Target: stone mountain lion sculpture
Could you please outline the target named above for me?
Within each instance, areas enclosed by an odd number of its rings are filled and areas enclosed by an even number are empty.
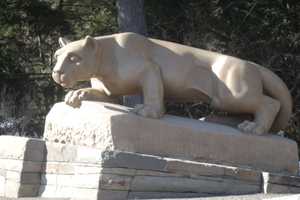
[[[57,62],[52,75],[55,81],[64,87],[72,87],[77,81],[90,80],[92,87],[69,92],[66,96],[65,102],[74,107],[79,107],[82,100],[93,100],[97,99],[108,101],[114,96],[142,93],[144,97],[144,104],[136,107],[133,111],[137,114],[145,117],[156,118],[162,117],[164,113],[164,98],[171,98],[177,101],[204,101],[210,103],[214,108],[231,113],[244,113],[253,114],[254,118],[253,122],[245,121],[237,126],[244,132],[260,134],[268,132],[271,127],[276,131],[286,126],[292,111],[292,103],[290,93],[282,80],[269,70],[254,63],[236,58],[171,42],[148,38],[134,33],[121,33],[106,36],[93,38],[88,36],[84,39],[68,43],[67,39],[59,38],[61,48],[56,51]]]

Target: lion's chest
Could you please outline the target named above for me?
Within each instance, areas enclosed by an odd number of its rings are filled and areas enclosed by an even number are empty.
[[[127,80],[125,80],[115,77],[106,78],[100,77],[102,78],[97,81],[101,82],[101,88],[102,86],[104,90],[111,95],[120,95],[135,94],[140,92],[139,87],[137,84],[132,84],[131,81]]]

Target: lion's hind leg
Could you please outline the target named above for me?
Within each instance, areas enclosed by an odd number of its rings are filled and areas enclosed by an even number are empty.
[[[220,81],[218,85],[218,91],[216,96],[216,100],[211,103],[216,108],[230,113],[245,114],[249,114],[253,115],[254,119],[253,121],[245,121],[238,125],[239,129],[244,132],[256,134],[262,134],[268,132],[278,112],[280,107],[280,103],[276,100],[268,96],[264,95],[263,90],[263,85],[261,76],[260,71],[255,67],[251,66],[246,62],[239,61],[235,62],[229,63],[229,65],[224,67],[219,76]]]
[[[263,98],[262,103],[258,108],[254,114],[254,120],[253,122],[249,121],[245,121],[238,125],[238,128],[244,132],[258,134],[262,134],[268,132],[271,127],[274,120],[280,108],[280,102],[270,97],[264,95]]]

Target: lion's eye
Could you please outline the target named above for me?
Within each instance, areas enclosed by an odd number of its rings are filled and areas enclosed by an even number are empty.
[[[76,61],[76,57],[75,56],[71,56],[70,59],[71,62],[75,62]]]

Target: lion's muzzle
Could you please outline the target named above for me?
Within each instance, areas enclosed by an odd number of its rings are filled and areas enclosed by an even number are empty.
[[[62,71],[53,71],[52,73],[52,77],[56,83],[57,83],[63,87],[68,88],[70,88],[74,86],[75,82],[74,80],[70,79],[70,77],[68,76],[65,75],[67,74],[60,72]]]
[[[60,84],[61,82],[61,77],[60,79],[61,73],[60,71],[53,71],[52,73],[52,77],[56,83]]]

